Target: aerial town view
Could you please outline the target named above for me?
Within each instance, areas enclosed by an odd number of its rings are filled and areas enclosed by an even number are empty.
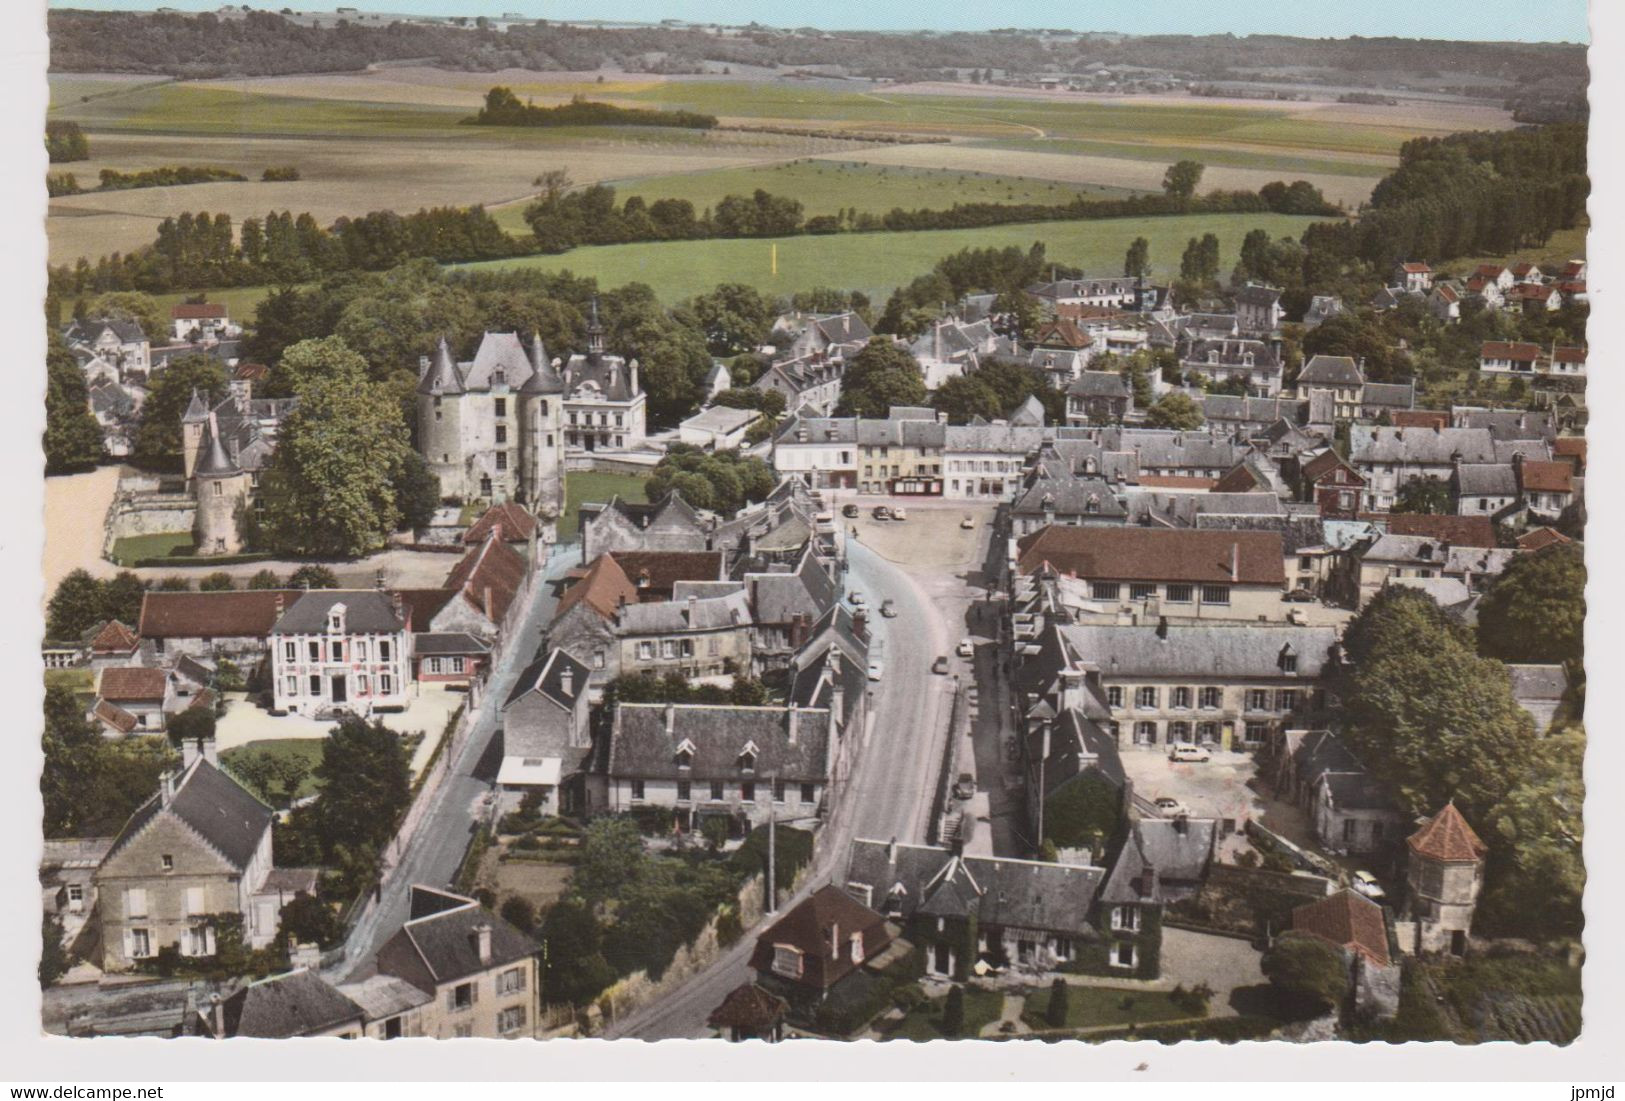
[[[1007,28],[990,5],[976,30],[851,30],[786,5],[783,24],[565,18],[445,1],[443,14],[245,5],[49,10],[42,834],[37,948],[43,1032],[70,1037],[553,1039],[870,1040],[1571,1043],[1581,1035],[1587,468],[1587,51],[1562,25],[1522,41],[1470,41],[1445,22],[1433,38],[1124,33],[1107,27]]]

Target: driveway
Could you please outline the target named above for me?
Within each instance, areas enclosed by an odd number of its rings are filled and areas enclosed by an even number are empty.
[[[250,702],[245,694],[233,693],[226,697],[226,709],[217,722],[216,739],[218,748],[223,751],[256,741],[291,739],[319,739],[327,737],[334,724],[332,719],[315,719],[293,714],[276,716]],[[385,726],[399,734],[419,732],[425,736],[415,751],[411,766],[414,777],[424,766],[443,734],[448,719],[467,699],[467,692],[453,691],[442,685],[420,685],[416,686],[404,712],[378,714]]]
[[[1164,926],[1162,933],[1161,960],[1161,977],[1190,987],[1204,982],[1215,992],[1209,1008],[1212,1016],[1236,1016],[1238,1011],[1231,1003],[1231,991],[1268,983],[1260,967],[1261,953],[1245,940]]]
[[[1176,763],[1168,760],[1166,746],[1141,747],[1129,745],[1121,748],[1121,756],[1126,774],[1133,784],[1135,793],[1148,801],[1167,796],[1181,801],[1194,817],[1231,820],[1235,832],[1220,842],[1219,851],[1221,858],[1232,859],[1235,853],[1251,847],[1242,834],[1246,821],[1265,816],[1265,800],[1249,785],[1256,775],[1256,760],[1250,753],[1214,750],[1209,762]]]
[[[43,599],[48,600],[63,577],[76,568],[84,568],[96,577],[112,577],[118,569],[102,557],[107,513],[115,495],[123,466],[106,465],[84,473],[45,478],[43,575],[44,585]]]

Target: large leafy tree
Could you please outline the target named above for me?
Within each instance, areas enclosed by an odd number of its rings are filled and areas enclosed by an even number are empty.
[[[1279,936],[1260,961],[1263,972],[1282,997],[1285,1009],[1293,1014],[1316,1015],[1340,1006],[1348,990],[1349,970],[1338,950],[1323,940],[1301,933],[1289,932]]]
[[[284,421],[264,485],[263,539],[272,547],[284,553],[352,557],[381,546],[400,521],[395,482],[408,458],[408,436],[401,409],[384,385],[361,381],[344,371],[306,378],[297,391],[299,402]]]
[[[137,624],[145,584],[131,571],[122,571],[112,579],[98,580],[81,568],[72,571],[61,580],[47,605],[47,635],[59,639],[76,638],[107,619],[115,618],[129,626]]]
[[[986,382],[973,373],[954,377],[945,381],[931,397],[932,407],[947,414],[951,423],[963,424],[977,416],[990,420],[1002,417],[1005,413],[999,394]]]
[[[1190,160],[1182,160],[1172,165],[1166,170],[1162,183],[1165,194],[1177,200],[1188,200],[1193,197],[1206,167],[1202,163]]]
[[[1405,809],[1418,814],[1431,812],[1452,798],[1470,818],[1481,818],[1517,783],[1535,737],[1531,719],[1515,700],[1503,664],[1480,657],[1463,641],[1460,632],[1441,626],[1442,613],[1429,613],[1416,602],[1433,603],[1425,594],[1402,591],[1381,596],[1370,607],[1379,608],[1376,622],[1363,624],[1367,609],[1348,628],[1348,650],[1353,663],[1341,683],[1347,721],[1343,732],[1368,769],[1390,786]]]
[[[48,331],[46,410],[46,426],[43,439],[47,474],[52,474],[81,469],[95,464],[102,456],[102,435],[100,427],[88,408],[88,393],[83,374],[61,337],[54,331]]]
[[[924,405],[928,396],[919,364],[905,347],[883,339],[872,340],[852,359],[843,378],[841,398],[836,411],[840,416],[886,417],[890,407],[896,405]]]
[[[1586,742],[1584,731],[1573,727],[1538,742],[1531,750],[1522,778],[1484,819],[1485,839],[1492,847],[1482,919],[1489,927],[1515,935],[1578,935],[1584,922],[1581,904],[1586,878],[1583,850],[1584,761]],[[1533,899],[1541,900],[1537,908],[1529,904]]]
[[[541,943],[542,984],[550,1001],[581,1005],[589,1002],[614,980],[614,973],[602,954],[602,930],[591,906],[579,898],[570,897],[561,900],[550,909],[542,920],[538,938]]]
[[[1204,422],[1203,411],[1188,394],[1176,391],[1167,394],[1150,406],[1146,413],[1147,424],[1153,427],[1172,429],[1189,430],[1200,428]]]
[[[650,500],[657,500],[674,488],[693,506],[731,514],[750,502],[762,500],[772,491],[775,481],[771,468],[761,459],[732,451],[709,452],[690,445],[677,444],[670,447],[645,485],[645,492]]]
[[[1583,656],[1584,638],[1586,568],[1582,547],[1572,543],[1552,546],[1536,553],[1517,556],[1493,582],[1480,603],[1477,629],[1480,652],[1509,662],[1532,663],[1578,662]]]
[[[133,439],[132,460],[139,466],[155,471],[176,472],[182,470],[182,418],[196,390],[212,405],[225,395],[226,375],[223,362],[208,356],[192,355],[177,358],[168,367],[154,375],[151,388],[142,408],[140,424]]]
[[[345,847],[362,847],[376,854],[391,837],[410,800],[410,773],[407,756],[397,735],[378,721],[369,722],[359,716],[347,715],[333,728],[323,745],[323,756],[314,773],[323,795],[313,806],[315,828],[325,853],[330,855]]]
[[[296,395],[314,379],[334,379],[357,386],[367,380],[368,362],[339,337],[331,336],[304,340],[288,347],[272,372],[270,381],[277,394]]]
[[[85,317],[130,320],[138,323],[149,342],[156,344],[164,342],[170,330],[169,311],[150,295],[135,291],[110,291],[99,295],[88,303],[85,309]]]
[[[697,327],[704,335],[711,353],[715,355],[732,355],[753,349],[764,342],[779,312],[780,303],[747,284],[729,283],[719,285],[710,292],[696,296],[684,312],[691,315]]]
[[[1448,514],[1452,512],[1449,487],[1443,480],[1433,477],[1412,476],[1400,488],[1392,511],[1399,513],[1438,514]]]

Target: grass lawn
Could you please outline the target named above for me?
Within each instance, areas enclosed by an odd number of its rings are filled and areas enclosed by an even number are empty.
[[[170,556],[180,549],[190,552],[194,545],[194,534],[189,532],[160,533],[128,537],[115,541],[112,550],[112,559],[119,564],[129,566],[141,559]]]
[[[91,693],[94,688],[94,672],[87,668],[57,668],[44,670],[44,680],[47,687],[61,687],[77,693]]]
[[[1277,154],[1241,149],[1219,149],[1188,146],[1077,139],[1020,138],[999,140],[983,144],[1013,151],[1051,153],[1144,160],[1168,163],[1184,159],[1196,160],[1206,165],[1274,170],[1284,173],[1343,175],[1379,178],[1392,171],[1394,158],[1386,157],[1369,161],[1340,160],[1303,155]]]
[[[964,1011],[964,1026],[958,1037],[951,1037],[941,1030],[946,996],[928,1001],[910,1011],[890,1034],[888,1038],[918,1041],[977,1037],[984,1026],[999,1019],[1003,1011],[1004,996],[1003,991],[980,989],[969,986],[965,988]]]
[[[467,268],[532,267],[596,278],[602,288],[637,282],[647,283],[661,300],[670,304],[726,282],[744,282],[779,296],[826,286],[860,290],[881,302],[896,287],[928,272],[941,258],[966,248],[1028,246],[1044,240],[1051,258],[1096,272],[1120,270],[1125,251],[1137,236],[1147,237],[1153,266],[1159,277],[1170,278],[1189,239],[1213,231],[1221,242],[1221,271],[1232,268],[1247,231],[1261,227],[1273,237],[1298,236],[1314,218],[1271,214],[1200,215],[1038,223],[974,229],[630,244],[581,248],[556,256],[535,256],[458,266]],[[777,245],[778,274],[770,273],[771,251]]]
[[[1464,258],[1441,263],[1440,270],[1450,274],[1469,275],[1481,264],[1493,264],[1509,265],[1518,260],[1528,260],[1545,269],[1559,268],[1570,259],[1584,259],[1587,255],[1587,225],[1569,229],[1560,229],[1554,232],[1545,245],[1521,250],[1504,256],[1485,256]]]
[[[573,540],[577,534],[579,506],[584,502],[606,502],[615,494],[635,502],[643,502],[645,478],[633,475],[593,471],[571,471],[566,474],[566,499],[565,510],[558,522],[558,540],[563,543]]]
[[[1168,992],[1136,989],[1071,985],[1069,989],[1066,1027],[1076,1029],[1129,1024],[1148,1024],[1200,1016],[1173,1002]],[[1047,987],[1028,994],[1023,1020],[1038,1031],[1051,1028],[1045,1016],[1050,995]]]
[[[294,763],[303,767],[305,773],[294,795],[296,799],[315,794],[317,788],[314,771],[321,761],[326,739],[277,739],[256,741],[224,751],[220,756],[223,764],[233,770],[244,769],[238,774],[246,779],[247,770],[252,767],[248,762],[269,761]]]

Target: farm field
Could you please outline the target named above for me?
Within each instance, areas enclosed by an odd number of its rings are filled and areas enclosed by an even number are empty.
[[[802,202],[808,217],[850,209],[879,214],[895,209],[947,209],[960,202],[1063,204],[1080,194],[1092,198],[1116,198],[1133,193],[1127,189],[980,172],[871,163],[867,158],[890,151],[890,146],[874,150],[832,154],[830,159],[814,159],[614,181],[618,197],[640,196],[648,202],[666,198],[686,199],[701,213],[729,195],[750,195],[758,188]],[[499,223],[513,233],[529,232],[523,217],[525,201],[493,211]]]
[[[530,267],[594,277],[605,288],[638,281],[648,284],[664,302],[675,302],[724,282],[747,282],[768,293],[787,295],[821,286],[860,290],[876,299],[929,270],[942,257],[965,248],[1021,246],[1044,240],[1051,258],[1094,271],[1119,271],[1126,249],[1137,235],[1148,239],[1153,267],[1161,276],[1177,270],[1179,257],[1190,237],[1213,231],[1221,241],[1223,272],[1234,264],[1242,239],[1250,229],[1263,228],[1273,236],[1297,236],[1313,218],[1267,215],[1202,215],[1027,224],[963,230],[652,243],[579,248],[568,253],[458,266],[463,268]],[[777,245],[778,275],[770,274],[771,246]]]

